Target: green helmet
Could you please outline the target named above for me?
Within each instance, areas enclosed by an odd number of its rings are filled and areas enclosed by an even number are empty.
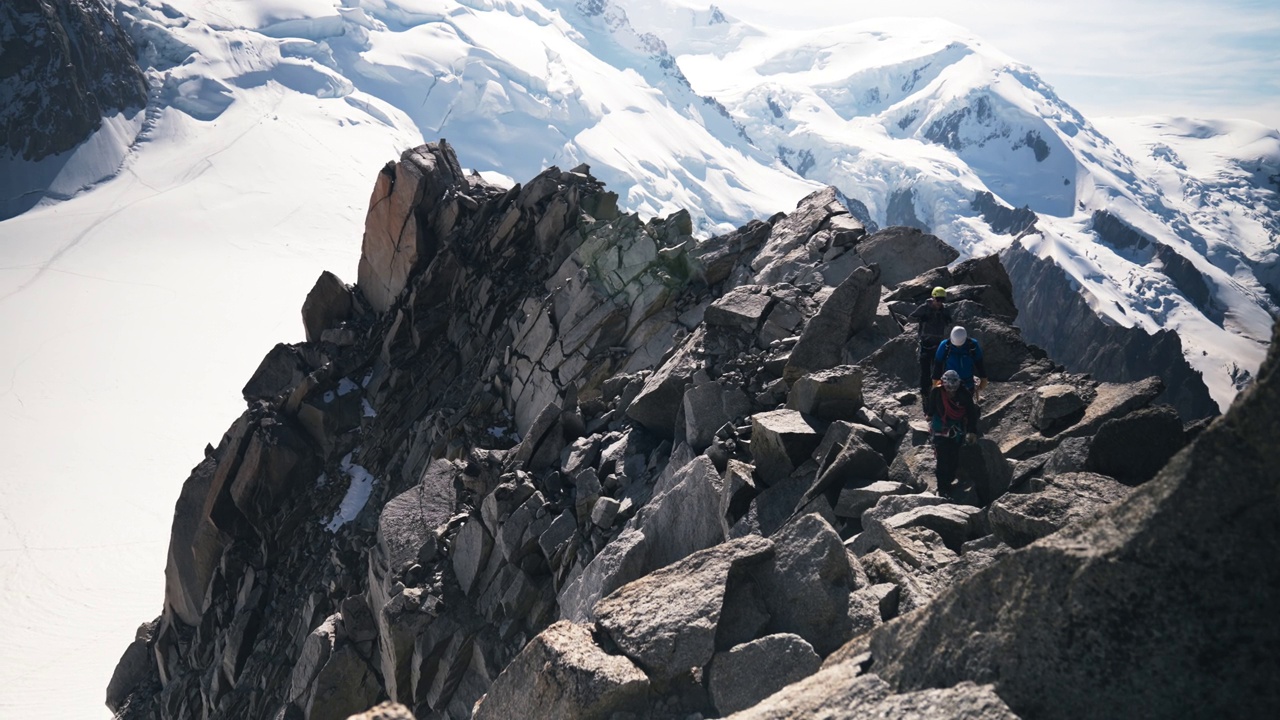
[[[942,299],[945,299],[946,295],[946,291],[944,287],[939,286],[932,289],[931,297]]]

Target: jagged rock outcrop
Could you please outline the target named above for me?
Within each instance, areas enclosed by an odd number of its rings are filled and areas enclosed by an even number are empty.
[[[1043,347],[1055,360],[1074,370],[1088,373],[1101,380],[1112,382],[1130,382],[1153,375],[1159,375],[1165,382],[1165,400],[1187,419],[1217,415],[1218,409],[1201,377],[1183,358],[1181,341],[1174,332],[1162,329],[1152,336],[1139,328],[1129,328],[1108,324],[1084,300],[1063,271],[1050,260],[1042,259],[1015,242],[1000,258],[1015,282],[1014,298],[1020,311],[1020,325],[1027,340]]]
[[[1028,662],[1026,673],[987,670],[992,655],[970,660],[956,627],[980,627],[1007,616],[1036,631],[992,636],[1027,656],[1069,652],[1061,632],[1155,652],[1155,641],[1130,638],[1099,609],[1079,624],[1066,606],[1049,632],[1007,583],[1065,588],[1060,564],[1037,560],[1061,537],[1094,539],[1079,523],[1164,502],[1145,480],[1188,436],[1173,410],[1151,404],[1164,387],[1158,377],[1112,384],[1063,370],[1014,328],[1013,286],[998,257],[980,258],[895,280],[858,253],[864,238],[833,189],[813,194],[793,211],[704,242],[693,239],[687,213],[646,221],[624,214],[587,168],[549,169],[527,184],[504,190],[465,174],[444,141],[407,152],[378,177],[357,286],[323,276],[303,306],[308,342],[272,349],[244,390],[248,409],[185,482],[175,513],[162,611],[126,651],[107,696],[120,718],[346,718],[387,699],[404,707],[369,711],[422,718],[792,717],[801,716],[1008,717],[1032,709],[1053,664]],[[927,427],[919,414],[913,329],[894,317],[936,283],[956,288],[955,311],[990,352],[981,441],[962,450],[957,501],[935,494]],[[888,232],[869,249],[888,254],[932,241],[916,233]],[[1245,589],[1222,601],[1250,623],[1248,609],[1271,590]],[[1101,567],[1091,586],[1101,607],[1123,595]],[[1147,433],[1162,439],[1143,453],[1121,450]],[[1217,423],[1173,467],[1222,434]],[[925,642],[944,642],[944,661],[922,657]],[[1097,537],[1143,536],[1137,522]],[[1090,714],[1127,706],[1117,692]],[[1193,525],[1194,510],[1181,504],[1169,512]],[[1270,549],[1276,531],[1248,526]],[[1263,702],[1241,679],[1233,692]],[[1231,547],[1250,563],[1262,550]],[[1195,671],[1170,660],[1170,676]],[[983,614],[987,598],[1006,614]]]
[[[1093,213],[1092,222],[1094,232],[1105,242],[1116,248],[1148,252],[1150,258],[1158,261],[1158,267],[1174,284],[1183,295],[1209,316],[1221,315],[1221,310],[1215,310],[1212,306],[1212,294],[1207,281],[1193,263],[1169,246],[1156,240],[1149,235],[1133,227],[1106,210],[1098,210]]]
[[[0,97],[6,98],[0,109],[0,137],[8,154],[34,161],[73,148],[100,126],[104,116],[121,110],[142,108],[147,103],[147,84],[136,60],[133,43],[119,25],[109,6],[100,0],[8,0],[0,8],[0,85]]]

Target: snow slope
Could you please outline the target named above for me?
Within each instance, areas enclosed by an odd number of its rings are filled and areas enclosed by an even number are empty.
[[[102,703],[109,676],[138,624],[159,615],[169,525],[181,481],[243,408],[239,389],[275,342],[302,340],[298,309],[315,278],[326,268],[354,277],[364,211],[380,163],[422,139],[404,115],[375,98],[353,92],[344,98],[302,93],[274,79],[244,88],[219,79],[225,66],[286,77],[290,66],[267,60],[274,45],[251,33],[188,26],[174,36],[196,51],[188,65],[152,77],[164,88],[139,137],[108,128],[125,163],[111,178],[65,202],[49,202],[0,224],[0,469],[0,615],[8,619],[7,641],[0,645],[0,717],[109,718]],[[64,165],[58,182],[72,188],[100,179],[100,164],[73,160]],[[229,63],[228,49],[238,44],[242,54]]]
[[[20,176],[48,190],[36,208],[0,223],[0,495],[0,612],[13,626],[0,650],[0,715],[49,714],[47,700],[57,696],[67,718],[108,717],[100,702],[111,671],[138,624],[160,612],[164,556],[174,500],[188,471],[240,411],[239,389],[274,342],[301,340],[298,308],[321,269],[353,281],[367,199],[380,165],[425,138],[447,137],[465,164],[522,180],[552,163],[569,168],[585,162],[620,195],[623,206],[649,216],[689,207],[706,234],[791,208],[800,197],[828,182],[862,204],[874,222],[924,225],[970,256],[998,250],[1014,240],[991,230],[972,205],[978,191],[1040,214],[1040,235],[1023,241],[1056,260],[1099,300],[1096,308],[1121,324],[1175,328],[1221,404],[1262,358],[1277,277],[1274,175],[1280,170],[1276,132],[1248,124],[1160,120],[1088,122],[1024,68],[957,26],[912,20],[789,34],[750,26],[695,0],[169,0],[120,0],[116,12],[136,42],[153,91],[143,115],[113,118],[84,145],[35,169],[0,158],[0,192]],[[1188,300],[1151,255],[1100,243],[1090,218],[1102,208],[1172,248],[1205,277],[1215,305],[1207,312]]]

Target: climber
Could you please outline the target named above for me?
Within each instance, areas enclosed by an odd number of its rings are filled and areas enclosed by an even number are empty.
[[[969,336],[964,327],[958,325],[952,329],[949,339],[940,343],[935,352],[932,375],[935,387],[945,370],[955,370],[961,382],[970,392],[974,401],[978,401],[981,393],[988,383],[982,349],[978,342]]]
[[[921,401],[923,405],[927,401],[932,386],[934,357],[940,344],[946,337],[952,319],[949,309],[945,306],[946,290],[942,287],[934,287],[930,298],[910,313],[907,320],[918,320]]]
[[[977,440],[978,410],[968,389],[964,387],[956,370],[947,370],[942,374],[939,384],[932,389],[926,404],[926,413],[930,419],[930,434],[935,453],[937,491],[940,496],[949,497],[958,469],[961,444],[973,444]]]

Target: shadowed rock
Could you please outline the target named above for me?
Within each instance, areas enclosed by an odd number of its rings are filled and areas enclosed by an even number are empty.
[[[1167,405],[1135,411],[1123,417],[1106,421],[1100,426],[1089,447],[1086,465],[1089,470],[1108,475],[1128,484],[1139,484],[1152,478],[1186,443],[1181,421],[1176,411]]]
[[[108,4],[97,2],[48,3],[37,0],[10,0],[0,11],[0,23],[6,27],[4,64],[0,71],[0,94],[6,98],[0,113],[0,134],[6,154],[32,161],[73,149],[101,126],[103,118],[128,109],[141,109],[147,105],[147,80],[138,64],[135,46]],[[9,208],[0,206],[0,219],[25,211],[29,206]]]
[[[666,437],[674,436],[676,416],[682,402],[685,390],[698,366],[689,349],[690,343],[686,343],[681,349],[646,380],[640,392],[627,408],[627,415],[647,428]]]
[[[303,303],[302,314],[306,340],[310,342],[319,342],[325,330],[333,328],[350,317],[354,308],[354,301],[352,291],[333,273],[325,271],[319,277]]]
[[[874,267],[858,268],[832,292],[815,317],[811,319],[793,350],[784,370],[784,377],[790,384],[806,374],[835,367],[842,363],[842,348],[851,336],[869,326],[875,317],[880,295],[879,271]]]
[[[865,598],[855,598],[853,593],[866,585],[865,575],[846,551],[834,529],[818,515],[810,514],[796,519],[773,535],[775,555],[753,572],[771,616],[769,627],[773,633],[793,633],[805,639],[821,655],[825,656],[856,634],[869,629],[880,622],[878,604]]]

